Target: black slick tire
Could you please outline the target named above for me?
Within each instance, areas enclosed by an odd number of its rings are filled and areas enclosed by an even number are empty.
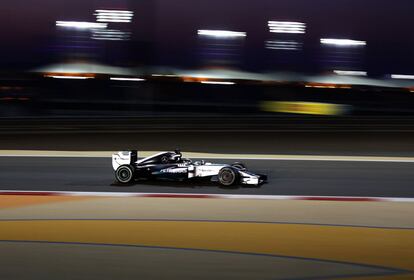
[[[239,176],[238,171],[234,168],[228,167],[224,167],[219,171],[218,178],[219,182],[222,186],[227,187],[233,186],[239,183]]]
[[[115,175],[117,181],[122,184],[128,184],[134,181],[134,170],[132,166],[130,165],[122,165],[116,170]]]

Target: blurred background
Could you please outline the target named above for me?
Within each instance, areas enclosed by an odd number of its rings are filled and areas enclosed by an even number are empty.
[[[42,0],[16,0],[1,2],[0,17],[0,116],[6,118],[189,116],[207,117],[212,116],[281,117],[293,115],[340,116],[379,116],[383,118],[414,115],[414,39],[411,35],[414,3],[408,0],[391,1],[381,0],[341,0],[337,1],[319,0],[259,0],[255,1],[237,0],[220,1],[216,0],[70,0]]]

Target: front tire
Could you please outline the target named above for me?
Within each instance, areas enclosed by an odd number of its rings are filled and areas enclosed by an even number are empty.
[[[115,175],[117,181],[122,184],[127,184],[131,183],[134,179],[134,170],[132,166],[128,165],[125,165],[121,166],[116,170]]]
[[[219,181],[222,186],[229,187],[237,184],[238,182],[239,184],[239,175],[237,171],[233,168],[225,167],[221,169],[218,175],[218,177]]]
[[[236,162],[232,164],[232,168],[233,167],[237,169],[242,171],[247,170],[247,168],[245,164],[240,162]]]

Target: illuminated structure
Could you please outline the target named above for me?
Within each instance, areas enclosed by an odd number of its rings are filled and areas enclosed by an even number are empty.
[[[203,29],[197,31],[198,40],[202,64],[209,66],[237,66],[241,64],[241,59],[243,54],[245,42],[247,36],[246,32],[223,30],[209,30]]]
[[[367,41],[339,38],[322,38],[320,41],[322,52],[322,56],[321,60],[323,69],[325,70],[332,71],[339,75],[362,76],[366,76],[367,72],[360,70],[365,68],[365,49],[367,45]]]
[[[107,25],[114,26],[114,28],[96,29],[92,29],[92,39],[96,40],[113,41],[127,41],[131,39],[131,31],[123,26],[124,25],[132,22],[134,15],[133,11],[125,10],[109,10],[99,9],[95,11],[96,21],[99,22],[106,23]]]
[[[305,34],[306,32],[306,24],[301,22],[280,21],[268,21],[268,25],[270,33],[289,34]]]
[[[60,19],[56,21],[56,25],[59,42],[58,50],[59,50],[61,59],[87,59],[91,58],[96,59],[103,60],[107,62],[123,62],[128,60],[128,54],[127,47],[121,42],[130,41],[132,36],[132,31],[131,24],[134,18],[134,12],[128,9],[128,1],[122,0],[114,0],[112,1],[100,0],[97,9],[93,12],[94,21],[68,20],[64,20]]]
[[[89,21],[69,20],[59,20],[55,22],[57,38],[58,42],[55,48],[59,60],[66,60],[71,59],[82,60],[92,58],[96,58],[96,55],[99,51],[99,46],[90,40],[92,30],[100,30],[108,28],[106,23],[98,23]]]
[[[267,55],[267,68],[273,69],[281,68],[289,70],[296,70],[301,62],[303,58],[304,37],[307,28],[306,23],[293,21],[274,21],[272,20],[268,22],[269,36],[265,42],[264,45]]]

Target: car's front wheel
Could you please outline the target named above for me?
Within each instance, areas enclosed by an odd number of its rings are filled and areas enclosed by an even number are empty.
[[[237,184],[239,179],[239,175],[237,171],[233,168],[227,167],[225,167],[221,169],[218,175],[218,177],[220,184],[226,187],[232,186]]]
[[[247,170],[247,168],[245,164],[240,162],[236,162],[232,164],[232,168],[233,167],[237,169],[242,171]]]
[[[128,165],[123,165],[118,168],[115,173],[116,180],[120,183],[125,184],[131,183],[134,179],[134,170],[132,166]]]

